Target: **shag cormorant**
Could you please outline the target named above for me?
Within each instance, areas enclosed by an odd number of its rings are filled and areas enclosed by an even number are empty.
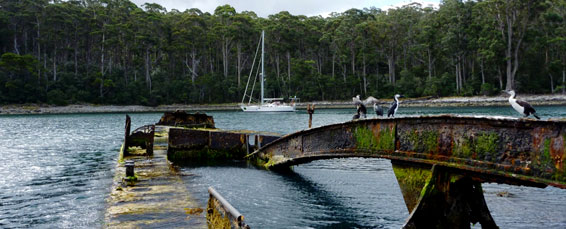
[[[375,110],[378,115],[380,111],[382,116],[383,112],[381,108],[382,107],[376,106],[376,105],[378,101],[377,99],[371,96],[362,101],[360,98],[360,95],[356,95],[356,96],[352,98],[352,99],[354,103],[357,107],[357,115],[359,116],[354,116],[354,120],[361,117],[366,118],[367,110],[366,105],[373,104]]]
[[[396,114],[399,107],[399,100],[397,99],[404,97],[403,95],[396,94],[394,97],[394,101],[388,111],[388,117],[394,117],[395,113]]]
[[[381,106],[380,106],[376,103],[374,103],[373,105],[377,116],[383,116],[383,110]]]
[[[536,114],[535,110],[531,105],[524,101],[518,100],[516,98],[516,94],[514,90],[509,90],[511,91],[505,91],[510,95],[509,100],[509,102],[514,109],[518,112],[522,114],[526,117],[527,117],[532,114],[536,119],[540,119]]]

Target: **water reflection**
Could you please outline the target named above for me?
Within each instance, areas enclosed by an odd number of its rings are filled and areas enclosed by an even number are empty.
[[[73,115],[50,115],[0,116],[0,196],[0,228],[36,227],[49,228],[101,227],[104,221],[105,199],[109,193],[119,148],[123,140],[124,114],[77,114]],[[193,197],[205,205],[208,198],[207,188],[212,185],[246,216],[246,221],[255,228],[323,227],[399,228],[408,214],[389,161],[377,159],[348,158],[317,161],[295,167],[292,174],[281,174],[257,169],[242,162],[219,165],[192,166],[180,168],[183,179],[189,190],[194,191]],[[490,184],[485,184],[484,189],[489,208],[499,226],[511,228],[566,228],[566,190],[551,188],[544,189]],[[207,113],[214,116],[218,128],[229,129],[246,129],[275,132],[285,134],[307,128],[308,114],[304,111],[282,114],[251,114],[240,112],[213,111]],[[518,117],[511,107],[409,108],[401,106],[399,115],[438,114],[442,113],[507,115]],[[356,110],[352,109],[316,110],[313,120],[313,126],[349,121]],[[132,128],[158,121],[162,113],[147,114],[132,114]],[[566,117],[566,107],[543,107],[535,107],[543,119],[551,117]],[[497,197],[497,193],[503,191],[511,193],[512,197]]]

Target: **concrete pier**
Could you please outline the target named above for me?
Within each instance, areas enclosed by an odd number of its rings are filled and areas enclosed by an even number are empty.
[[[153,155],[148,155],[141,153],[124,156],[117,165],[113,184],[110,196],[107,200],[108,204],[105,218],[105,227],[112,228],[169,228],[173,227],[192,228],[207,228],[205,206],[201,206],[194,200],[180,176],[167,160],[167,149],[168,127],[157,126],[153,149]],[[126,178],[124,160],[133,160],[135,164],[135,180]]]
[[[278,139],[279,135],[244,130],[236,131],[221,130],[215,128],[213,118],[204,114],[190,114],[180,111],[165,113],[158,124],[140,127],[130,133],[131,117],[126,116],[124,140],[116,168],[110,195],[107,200],[107,210],[105,216],[105,227],[112,228],[218,228],[218,224],[234,228],[249,228],[243,221],[243,217],[236,216],[235,220],[225,220],[238,211],[217,193],[211,194],[208,206],[198,204],[192,196],[177,170],[177,164],[208,160],[243,160],[247,153],[257,149],[262,145]]]

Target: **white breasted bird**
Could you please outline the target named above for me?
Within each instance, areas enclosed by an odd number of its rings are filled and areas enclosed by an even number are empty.
[[[397,112],[397,111],[399,107],[399,100],[397,99],[404,97],[403,95],[396,94],[394,97],[394,101],[388,111],[388,117],[394,117]]]
[[[537,115],[535,110],[531,105],[524,101],[518,100],[516,98],[516,94],[514,90],[509,90],[511,91],[504,91],[510,95],[509,100],[509,102],[514,109],[525,117],[527,117],[532,114],[536,119],[540,119]]]

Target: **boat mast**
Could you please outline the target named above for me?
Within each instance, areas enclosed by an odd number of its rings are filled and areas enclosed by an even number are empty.
[[[265,34],[263,30],[262,31],[262,43],[261,68],[261,78],[260,76],[261,84],[261,103],[263,106],[264,100],[264,38]]]

